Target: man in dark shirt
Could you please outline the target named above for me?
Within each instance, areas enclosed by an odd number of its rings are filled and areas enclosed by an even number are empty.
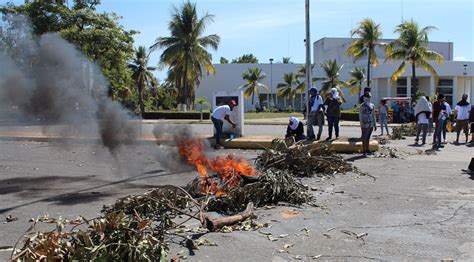
[[[435,124],[435,133],[433,137],[433,146],[438,148],[440,147],[444,147],[441,143],[441,134],[443,127],[444,121],[446,121],[443,116],[445,113],[446,108],[444,104],[444,98],[445,98],[443,94],[438,94],[437,99],[433,104],[433,111],[432,113],[433,117],[433,121]]]

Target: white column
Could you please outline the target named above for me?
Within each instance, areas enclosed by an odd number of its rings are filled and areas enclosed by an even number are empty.
[[[379,101],[378,92],[379,94],[378,88],[379,90],[379,79],[372,79],[373,81],[372,94],[373,98],[372,96],[372,101]]]
[[[474,77],[471,77],[470,80],[470,81],[471,90],[470,99],[472,105],[474,102]]]
[[[458,98],[458,77],[454,76],[456,77],[453,77],[453,94],[452,99],[454,105],[459,99]]]
[[[406,95],[407,97],[411,97],[411,77],[407,76],[407,86]]]
[[[431,97],[436,92],[435,79],[432,75],[430,78],[429,90],[429,94],[426,95],[429,95]]]
[[[392,85],[391,78],[389,77],[385,80],[387,80],[387,97],[391,97],[392,95]]]

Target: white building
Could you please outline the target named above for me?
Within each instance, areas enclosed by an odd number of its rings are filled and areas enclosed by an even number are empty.
[[[420,68],[416,69],[418,88],[427,95],[442,93],[446,96],[449,103],[454,104],[461,98],[462,94],[467,93],[471,102],[474,102],[474,61],[453,61],[453,42],[429,42],[429,49],[442,54],[445,59],[444,65],[439,65],[433,61],[432,64],[438,75],[438,81],[427,72]],[[258,67],[267,75],[262,82],[270,88],[269,93],[274,95],[269,97],[263,89],[260,98],[260,103],[265,104],[268,96],[270,101],[273,98],[277,107],[284,109],[285,100],[275,95],[277,91],[276,85],[283,81],[283,74],[296,71],[301,64],[283,64],[215,64],[216,74],[212,76],[207,76],[202,79],[200,87],[196,90],[196,97],[205,97],[211,102],[213,91],[228,91],[235,90],[245,83],[241,74],[249,68]],[[379,60],[379,66],[371,68],[372,90],[373,100],[377,101],[385,97],[408,96],[412,93],[411,86],[411,66],[407,65],[405,73],[396,81],[391,80],[392,73],[396,70],[402,61],[384,63],[385,56],[383,50],[379,49],[377,53]],[[323,38],[313,43],[313,53],[315,66],[312,73],[312,77],[325,77],[320,65],[324,61],[330,59],[336,59],[337,63],[344,66],[341,72],[340,79],[346,81],[350,79],[349,71],[357,67],[363,67],[366,71],[367,59],[363,58],[354,62],[352,58],[346,55],[347,48],[354,39],[348,38]],[[357,103],[357,97],[348,95],[349,90],[344,90],[347,102],[342,107],[346,109],[351,108]],[[251,110],[255,108],[250,99],[245,99],[245,110]],[[295,108],[300,109],[300,94],[295,99]],[[286,101],[287,106],[291,105],[293,101]],[[383,39],[386,43],[394,40]],[[320,82],[316,82],[316,87],[320,86]]]

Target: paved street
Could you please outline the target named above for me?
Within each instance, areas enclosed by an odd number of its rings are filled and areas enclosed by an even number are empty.
[[[412,147],[413,139],[390,142],[388,146],[399,149],[402,159],[376,158],[361,158],[357,155],[343,155],[358,167],[376,178],[348,174],[329,179],[310,178],[303,180],[308,186],[318,188],[313,193],[319,207],[305,206],[301,207],[279,206],[273,209],[261,209],[257,211],[258,221],[271,223],[273,227],[263,230],[270,232],[275,236],[284,235],[277,241],[269,241],[266,235],[256,232],[210,233],[202,237],[216,242],[218,246],[201,247],[194,256],[180,246],[171,245],[172,256],[183,249],[189,261],[279,261],[318,258],[324,260],[350,261],[389,260],[395,261],[406,260],[410,261],[452,259],[459,261],[474,261],[474,176],[462,172],[467,166],[474,151],[472,147],[448,145],[434,155],[419,154],[423,148]],[[24,141],[0,141],[0,213],[4,216],[10,214],[19,220],[0,224],[0,246],[9,246],[15,243],[29,226],[28,219],[44,214],[74,218],[78,216],[93,217],[99,213],[103,205],[112,203],[120,196],[142,192],[156,185],[167,184],[184,185],[194,177],[194,172],[180,164],[173,153],[173,148],[148,144],[127,147],[115,158],[95,144],[74,142],[69,143]],[[280,135],[284,133],[285,126],[246,126],[249,135]],[[211,125],[189,125],[197,134],[211,134]],[[258,151],[223,150],[218,153],[236,153],[252,159]],[[357,127],[344,127],[341,131],[341,136],[359,136]],[[39,127],[1,127],[0,133],[13,130],[39,130]],[[0,260],[8,260],[10,251],[0,251]],[[143,133],[151,132],[152,124],[143,125]],[[289,244],[288,253],[279,253],[285,244]],[[170,125],[168,130],[174,130],[184,125]]]

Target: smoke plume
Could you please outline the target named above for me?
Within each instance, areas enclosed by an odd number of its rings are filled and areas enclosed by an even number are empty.
[[[123,145],[133,143],[137,135],[137,128],[132,124],[130,115],[118,103],[111,100],[107,95],[108,83],[101,73],[100,68],[89,60],[74,46],[55,34],[47,34],[37,37],[32,35],[27,19],[18,16],[5,19],[10,23],[4,23],[0,36],[0,69],[0,118],[14,117],[16,121],[45,125],[44,132],[50,130],[47,126],[54,125],[54,128],[60,128],[59,133],[65,136],[92,135],[99,138],[103,146],[113,153]]]

